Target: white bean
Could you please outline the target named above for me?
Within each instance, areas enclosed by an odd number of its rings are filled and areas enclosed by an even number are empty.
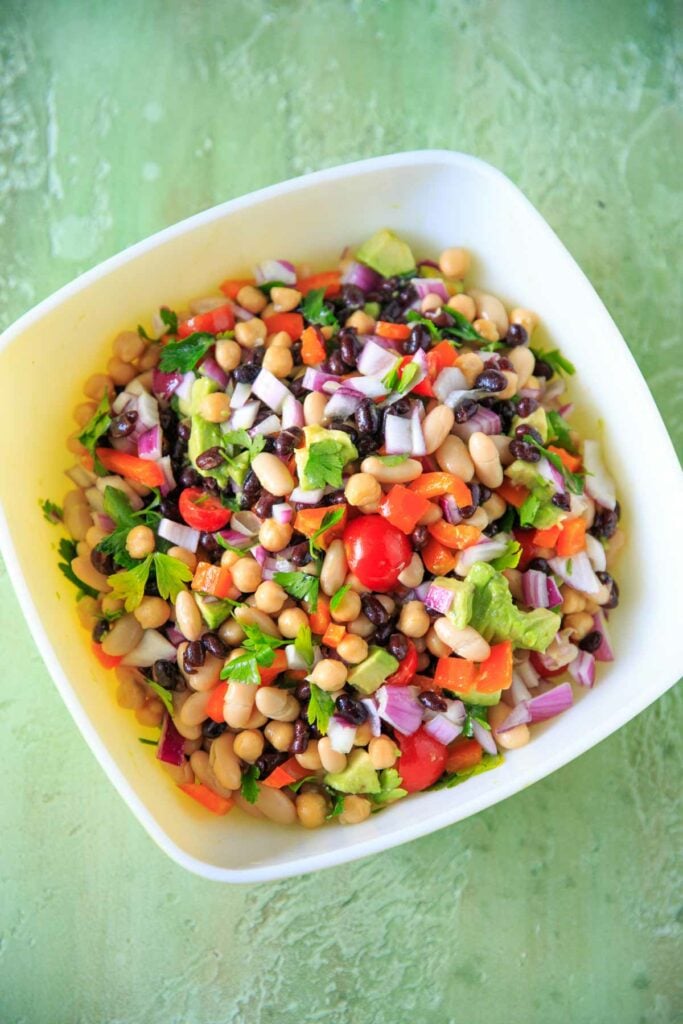
[[[195,641],[199,639],[204,629],[203,621],[198,607],[191,592],[187,590],[183,590],[178,593],[175,603],[175,619],[178,630],[190,641]]]
[[[361,466],[362,473],[368,473],[381,483],[406,483],[416,479],[422,474],[422,464],[415,459],[408,459],[404,462],[394,466],[387,465],[374,455],[364,460]]]
[[[335,539],[329,546],[325,556],[320,574],[320,583],[323,593],[329,596],[333,595],[344,583],[348,569],[344,545],[342,539]]]
[[[460,656],[472,661],[484,661],[490,656],[490,646],[473,627],[467,626],[461,629],[457,628],[449,618],[441,617],[434,622],[434,630],[438,638]]]
[[[272,494],[281,497],[289,494],[294,488],[294,480],[286,465],[272,453],[262,452],[253,459],[251,466],[261,485]]]
[[[441,446],[450,433],[455,421],[454,412],[450,407],[442,404],[432,409],[426,416],[422,424],[422,428],[427,454],[432,454]]]
[[[460,438],[454,435],[449,435],[435,452],[436,461],[442,470],[455,475],[466,482],[470,481],[474,475],[474,466],[465,442]]]
[[[474,464],[479,481],[488,487],[494,489],[500,486],[503,481],[503,471],[500,456],[496,445],[489,436],[477,430],[470,436],[468,445],[470,455]]]

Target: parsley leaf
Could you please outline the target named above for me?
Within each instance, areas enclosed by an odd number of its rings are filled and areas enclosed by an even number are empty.
[[[339,326],[337,320],[331,307],[324,303],[325,288],[310,290],[302,301],[300,308],[303,315],[309,323],[336,328]]]
[[[299,600],[305,600],[309,602],[311,612],[315,612],[317,607],[319,588],[319,578],[302,572],[294,571],[292,572],[276,572],[273,578],[289,595]]]
[[[95,455],[95,450],[98,440],[108,429],[111,423],[109,395],[106,390],[94,414],[84,427],[78,436],[78,440],[94,458],[96,471],[103,475],[104,471],[99,461]]]
[[[162,702],[169,715],[173,715],[174,712],[172,696],[171,692],[155,682],[147,680],[148,685],[157,695]]]
[[[145,745],[150,745],[156,747],[158,746],[158,740],[154,740],[141,737],[138,737],[138,742]]]
[[[269,281],[262,284],[258,285],[259,290],[260,290],[270,298],[270,295],[273,288],[278,287],[290,287],[281,281]]]
[[[334,712],[334,701],[328,693],[311,681],[310,686],[311,693],[308,706],[307,717],[309,724],[315,725],[321,734],[325,735],[327,732],[329,721]]]
[[[315,774],[311,774],[293,782],[289,784],[288,789],[296,793],[305,783],[313,781],[319,781],[319,777]]]
[[[259,788],[257,781],[260,776],[260,771],[256,765],[252,764],[247,769],[242,775],[240,790],[242,797],[251,804],[256,803],[259,795]]]
[[[159,314],[162,321],[167,328],[167,333],[177,334],[178,330],[178,315],[167,307],[160,307]]]
[[[213,536],[219,546],[236,554],[243,556],[257,543],[257,539],[252,539],[245,537],[243,546],[237,546],[226,541],[219,532],[215,532]]]
[[[148,341],[153,342],[157,340],[150,336],[142,325],[138,324],[137,328],[137,332],[139,336]]]
[[[305,469],[305,475],[310,484],[311,488],[322,488],[327,485],[337,489],[342,486],[342,472],[345,462],[343,445],[339,442],[331,439],[313,443],[310,447]]]
[[[575,450],[570,433],[570,426],[558,412],[551,410],[546,413],[551,433],[549,440],[566,450],[573,453]]]
[[[524,440],[533,444],[546,458],[563,476],[569,490],[575,494],[582,494],[584,489],[584,479],[582,475],[574,473],[567,469],[559,456],[555,453],[550,451],[537,443],[531,435],[525,434]]]
[[[79,592],[77,599],[78,600],[85,596],[97,598],[99,596],[98,591],[82,582],[76,575],[71,567],[71,561],[77,557],[77,548],[75,542],[66,538],[62,538],[59,543],[58,550],[63,561],[59,562],[58,567],[65,577],[78,588]]]
[[[264,449],[267,440],[265,436],[261,434],[251,437],[245,429],[238,429],[226,432],[223,436],[224,443],[246,449],[249,455],[251,461]]]
[[[310,670],[313,665],[314,655],[311,628],[307,625],[302,625],[298,631],[294,643],[294,648],[296,652],[303,660]]]
[[[504,552],[496,558],[491,561],[492,567],[498,571],[510,568],[515,568],[519,563],[522,553],[521,545],[515,540],[510,540]]]
[[[157,587],[161,597],[174,602],[180,592],[185,589],[183,584],[192,581],[193,574],[186,564],[179,559],[158,552],[153,555]]]
[[[242,628],[246,635],[241,646],[245,649],[246,653],[225,664],[219,678],[257,685],[260,681],[259,666],[269,667],[273,664],[276,649],[288,642],[265,633],[257,626],[243,623]]]
[[[515,521],[515,510],[513,506],[508,506],[508,507],[503,515],[498,521],[500,532],[504,532],[509,533],[513,528]]]
[[[345,584],[338,589],[330,599],[330,611],[336,612],[344,597],[350,588],[349,584]]]
[[[131,612],[138,607],[143,597],[152,564],[152,555],[148,555],[143,561],[128,570],[113,574],[108,577],[108,582],[112,589],[112,596],[124,601],[125,611]]]
[[[395,801],[407,795],[407,791],[401,788],[402,779],[398,772],[395,768],[383,769],[379,774],[379,778],[381,789],[379,793],[370,795],[372,800],[375,804],[383,805]]]
[[[201,332],[195,332],[183,340],[167,344],[162,350],[159,362],[159,367],[162,372],[172,372],[177,371],[183,373],[193,370],[215,342],[215,336]]]
[[[574,375],[576,370],[573,364],[563,356],[558,349],[543,351],[531,348],[531,350],[536,359],[540,360],[548,364],[555,373],[565,373],[569,375]]]
[[[409,310],[406,315],[406,319],[411,323],[417,323],[421,324],[427,328],[432,338],[437,341],[440,340],[439,332],[433,321],[421,315],[416,310]]]
[[[129,569],[135,567],[139,560],[133,559],[128,552],[126,546],[127,535],[133,527],[142,523],[155,530],[161,518],[159,513],[152,510],[152,506],[148,506],[138,512],[134,512],[126,494],[117,488],[110,486],[106,486],[103,500],[105,513],[115,522],[115,528],[112,533],[102,539],[97,546],[97,550],[112,556],[115,562],[124,568]]]
[[[44,518],[54,526],[63,520],[63,509],[48,499],[46,499],[39,502]]]
[[[330,795],[333,801],[331,810],[326,816],[326,820],[329,820],[342,814],[344,810],[344,806],[345,794],[337,791],[330,790]]]
[[[312,558],[315,558],[315,548],[318,538],[333,526],[340,522],[343,517],[345,510],[344,508],[338,508],[325,514],[319,529],[313,533],[309,540],[309,549]]]
[[[258,664],[256,658],[253,654],[243,654],[232,660],[225,665],[221,671],[220,678],[242,683],[256,685],[260,684],[260,675],[258,669]]]
[[[474,705],[466,705],[466,715],[463,726],[462,735],[467,738],[473,737],[473,727],[475,721],[485,729],[490,732],[487,716],[487,706]]]
[[[482,343],[486,343],[486,339],[481,335],[476,330],[465,316],[457,310],[445,304],[443,311],[448,313],[455,320],[455,324],[450,327],[442,329],[442,333],[449,337],[457,337],[464,340]]]
[[[444,776],[427,789],[431,791],[447,788],[452,788],[472,777],[496,768],[503,763],[503,759],[502,755],[491,755],[485,754],[477,765],[459,772],[444,775]]]

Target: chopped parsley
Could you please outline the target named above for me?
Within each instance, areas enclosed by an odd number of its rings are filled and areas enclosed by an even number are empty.
[[[245,536],[245,542],[242,547],[231,544],[225,540],[219,532],[215,532],[213,536],[219,546],[242,557],[257,543],[257,539],[249,539]]]
[[[326,820],[329,820],[342,814],[344,810],[344,806],[345,794],[334,790],[329,790],[329,794],[332,800],[332,806],[330,811],[326,816]]]
[[[260,771],[256,765],[250,765],[243,773],[240,788],[240,792],[243,798],[251,804],[256,803],[259,795],[259,788],[257,780],[260,778]]]
[[[309,603],[310,611],[315,612],[317,608],[319,589],[319,581],[318,577],[298,571],[290,572],[276,572],[273,578],[290,596],[300,600],[305,600]]]
[[[174,711],[172,696],[171,692],[155,682],[147,680],[148,685],[157,695],[162,702],[169,715],[172,715]]]
[[[531,350],[535,358],[548,364],[555,373],[565,373],[568,375],[574,375],[576,370],[573,364],[563,356],[558,349],[546,351],[542,351],[532,348]]]
[[[71,561],[77,557],[77,548],[75,542],[66,538],[62,538],[59,543],[58,549],[60,557],[64,560],[58,563],[58,567],[65,577],[79,589],[78,600],[85,596],[97,598],[99,595],[97,591],[81,581],[74,572],[71,566]]]
[[[305,475],[312,489],[323,488],[328,485],[338,490],[342,485],[342,471],[345,463],[344,446],[338,441],[330,439],[311,444],[305,468]]]
[[[325,288],[310,290],[302,301],[300,308],[303,315],[309,323],[336,328],[339,326],[337,320],[331,307],[324,303]]]
[[[247,450],[251,462],[264,448],[266,443],[266,436],[261,434],[251,437],[245,429],[238,429],[226,432],[223,436],[224,443],[238,447]]]
[[[159,316],[167,329],[166,333],[177,334],[178,330],[178,315],[167,307],[161,307],[159,311]]]
[[[406,319],[411,323],[415,324],[418,323],[426,327],[430,334],[432,339],[436,341],[440,340],[439,331],[433,321],[423,316],[414,310],[409,310],[406,315]]]
[[[403,464],[408,460],[409,456],[406,454],[393,455],[375,456],[382,464],[388,467],[391,467]]]
[[[325,514],[319,529],[315,531],[309,539],[309,548],[312,559],[316,557],[315,551],[316,543],[321,535],[341,521],[345,512],[345,508],[337,508]]]
[[[417,362],[412,361],[404,366],[401,372],[400,378],[396,390],[402,394],[408,391],[411,387],[420,373],[420,368]]]
[[[473,734],[475,722],[488,731],[490,731],[490,727],[488,723],[486,706],[476,705],[466,705],[466,715],[463,726],[462,735],[467,738],[471,738]]]
[[[100,475],[104,475],[105,471],[95,453],[95,449],[99,439],[109,428],[111,422],[109,393],[105,391],[95,412],[91,418],[86,424],[78,436],[78,440],[87,450],[93,458],[96,472]]]
[[[288,642],[265,633],[257,626],[245,623],[241,625],[246,635],[241,645],[246,653],[225,664],[219,678],[255,685],[260,684],[259,666],[266,667],[272,666],[275,658],[275,650]]]
[[[312,634],[310,626],[306,625],[302,625],[298,631],[294,643],[294,649],[310,669],[313,665],[314,655],[312,640]]]
[[[163,553],[158,552],[153,555],[153,560],[156,578],[156,583],[161,597],[167,600],[175,601],[178,595],[184,589],[184,584],[190,582],[193,577],[193,573],[185,563],[178,559]]]
[[[457,338],[472,342],[482,343],[487,344],[487,339],[480,335],[465,316],[457,310],[445,304],[443,311],[448,313],[456,321],[453,326],[441,329],[443,334],[450,338]]]
[[[521,545],[515,540],[510,540],[504,552],[496,558],[491,561],[492,567],[498,571],[510,568],[515,568],[519,563],[522,553]]]
[[[502,517],[497,521],[500,528],[500,532],[504,532],[508,533],[513,528],[515,521],[515,510],[513,506],[508,506],[508,507]]]
[[[327,732],[329,721],[334,712],[334,701],[330,694],[323,690],[311,681],[310,686],[311,693],[308,706],[307,717],[309,724],[315,725],[321,734],[325,735]]]
[[[340,605],[345,595],[350,590],[350,585],[344,584],[333,595],[330,600],[330,611],[336,612]]]
[[[186,373],[194,369],[201,359],[205,356],[216,340],[213,335],[202,332],[195,332],[183,340],[167,344],[162,350],[159,363],[159,369],[163,372],[175,372]]]
[[[558,412],[552,410],[547,412],[547,420],[551,433],[550,440],[560,447],[570,452],[575,452],[570,433],[570,426]]]
[[[160,596],[174,601],[178,595],[184,589],[184,584],[192,579],[192,572],[184,562],[165,554],[158,552],[150,555],[124,572],[115,573],[107,578],[115,597],[124,601],[124,606],[127,612],[133,611],[142,601],[151,569],[155,569],[156,581]]]
[[[524,440],[533,444],[541,453],[562,475],[571,493],[578,494],[582,494],[584,489],[584,477],[580,474],[574,473],[567,469],[561,459],[557,454],[538,444],[530,434],[524,434]]]
[[[112,556],[115,562],[121,567],[129,569],[138,564],[138,560],[132,558],[126,549],[126,540],[129,532],[133,527],[143,524],[155,531],[161,518],[160,513],[154,510],[154,503],[137,512],[133,511],[130,501],[126,494],[117,488],[107,485],[104,494],[104,512],[115,522],[115,529],[97,545],[97,550]]]
[[[39,502],[45,520],[54,526],[63,521],[63,509],[48,499]]]

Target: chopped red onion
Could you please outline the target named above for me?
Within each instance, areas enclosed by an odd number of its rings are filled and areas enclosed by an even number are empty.
[[[466,576],[468,571],[475,562],[489,562],[503,554],[507,547],[510,539],[508,534],[498,534],[493,538],[489,538],[484,535],[482,540],[458,553],[455,569],[456,574],[460,576]]]
[[[530,388],[526,387],[519,390],[520,397],[536,399],[537,401],[539,398],[541,388]]]
[[[459,700],[444,698],[446,700],[447,708],[443,713],[450,721],[457,725],[462,725],[464,722],[467,714],[465,706],[463,702]]]
[[[546,386],[544,393],[544,402],[550,402],[565,393],[566,387],[566,382],[562,377],[557,377]]]
[[[243,407],[248,400],[251,393],[251,383],[240,382],[235,385],[233,393],[230,399],[230,404],[232,411]]]
[[[191,398],[192,387],[196,379],[196,377],[194,373],[190,371],[183,375],[181,382],[178,385],[175,390],[175,395],[180,401],[189,402]]]
[[[325,415],[327,420],[344,420],[352,416],[363,400],[363,396],[357,391],[352,388],[342,385],[335,392],[328,402],[325,408]]]
[[[288,644],[285,648],[285,653],[287,660],[288,669],[295,671],[308,671],[308,664],[297,650],[294,644]]]
[[[424,582],[414,589],[415,599],[417,600],[424,601],[431,585],[429,581]]]
[[[251,556],[257,561],[262,568],[269,557],[269,553],[260,543],[251,549]]]
[[[467,383],[464,374],[456,366],[443,368],[432,385],[435,396],[442,402],[446,403],[447,399],[452,393],[467,390]]]
[[[502,429],[501,420],[497,413],[485,407],[479,406],[476,413],[468,420],[463,424],[456,423],[452,432],[466,442],[474,432],[481,432],[488,435],[493,435],[500,434]],[[466,398],[473,393],[465,393]]]
[[[452,589],[431,583],[424,601],[425,607],[438,612],[443,615],[446,615],[452,605],[454,597],[454,592]]]
[[[199,531],[166,518],[162,518],[158,527],[158,535],[173,545],[183,547],[195,553],[199,544],[200,535]]]
[[[207,356],[203,360],[199,369],[200,375],[207,377],[217,383],[221,389],[225,389],[228,383],[228,377],[213,357]]]
[[[564,682],[544,693],[531,699],[527,705],[533,722],[543,721],[556,716],[570,707],[573,703],[573,692],[570,682]]]
[[[99,526],[100,529],[106,533],[110,533],[114,531],[116,525],[113,519],[107,515],[99,514],[93,514],[93,519],[94,525]]]
[[[523,724],[527,724],[531,722],[531,714],[529,710],[529,701],[520,701],[512,710],[508,717],[494,730],[497,732],[504,732]]]
[[[410,421],[411,429],[411,455],[418,457],[425,456],[427,453],[426,444],[422,428],[420,413],[423,412],[423,406],[420,404],[413,408]]]
[[[423,300],[428,294],[436,294],[447,304],[449,297],[447,289],[442,279],[430,277],[428,278],[414,278],[409,281],[417,293],[418,299]]]
[[[180,384],[183,378],[182,374],[178,372],[164,373],[155,367],[152,373],[152,389],[157,396],[169,400]]]
[[[250,539],[250,535],[247,535],[236,530],[223,530],[218,531],[221,537],[224,541],[232,546],[239,547],[246,547]]]
[[[424,266],[430,267],[440,271],[440,268],[438,263],[430,259],[423,259],[417,262],[417,268],[419,269]]]
[[[412,430],[412,419],[390,415],[386,415],[384,427],[385,445],[387,454],[411,454],[413,445]]]
[[[145,391],[137,396],[137,410],[140,427],[149,428],[160,425],[158,401],[148,392]]]
[[[174,475],[170,456],[166,455],[156,461],[164,475],[164,482],[160,487],[160,491],[163,497],[175,489],[177,485]]]
[[[594,653],[595,661],[606,662],[610,662],[614,660],[614,653],[605,616],[602,611],[598,611],[593,617],[594,629],[602,634],[602,640],[600,645]]]
[[[365,707],[368,713],[368,719],[370,726],[372,736],[381,736],[381,720],[378,712],[376,703],[373,698],[362,698],[361,702]]]
[[[286,386],[273,374],[269,370],[262,368],[252,386],[252,393],[262,400],[262,401],[277,414],[281,411],[286,398],[290,393]]]
[[[541,677],[532,664],[528,657],[516,665],[515,669],[526,686],[530,689],[534,689],[538,687],[541,681]]]
[[[360,373],[366,376],[382,376],[389,372],[397,362],[395,351],[389,351],[379,345],[374,341],[367,341],[357,361],[357,367]]]
[[[293,427],[304,427],[304,414],[302,404],[292,394],[288,394],[284,401],[282,411],[282,426],[284,430]]]
[[[124,390],[117,395],[111,405],[111,411],[116,415],[120,415],[133,401],[133,396],[128,392]]]
[[[332,382],[341,383],[341,378],[336,375],[330,374],[312,367],[308,367],[305,372],[302,381],[303,387],[309,391],[323,391],[325,383]]]
[[[233,514],[231,521],[232,529],[247,537],[252,537],[258,534],[261,526],[261,520],[252,512],[248,510],[244,510]]]
[[[574,403],[568,403],[560,407],[559,412],[562,417],[566,419],[571,416],[574,410]]]
[[[250,436],[254,437],[260,435],[267,436],[280,433],[282,428],[280,418],[274,414],[272,414],[253,427],[249,432]]]
[[[487,729],[474,718],[472,725],[473,729],[473,736],[487,754],[495,755],[499,752],[492,734],[491,730]]]
[[[134,667],[148,667],[158,660],[176,660],[176,650],[169,640],[156,630],[148,629],[143,632],[142,638],[135,648],[126,655],[122,661],[123,665]]]
[[[556,493],[565,494],[565,485],[564,478],[561,472],[543,456],[536,465],[535,468],[539,476],[553,485]]]
[[[330,741],[330,746],[337,752],[347,754],[352,750],[356,736],[357,728],[338,715],[333,715],[330,719],[328,724],[327,735]]]
[[[233,307],[236,321],[245,322],[255,317],[255,314],[247,310],[241,306],[236,303],[234,303]]]
[[[554,572],[575,589],[583,593],[590,594],[598,593],[601,588],[601,584],[594,572],[586,552],[582,551],[568,558],[557,557],[549,560],[550,565]]]
[[[513,705],[517,705],[522,701],[526,701],[531,699],[531,694],[521,677],[518,671],[513,669],[511,686],[508,692],[513,701]]]
[[[424,723],[424,730],[436,740],[446,746],[453,742],[462,733],[462,725],[457,725],[450,720],[443,714],[438,714]]]
[[[324,495],[324,488],[305,490],[299,486],[294,489],[289,496],[289,500],[294,503],[306,504],[315,506],[319,504]]]
[[[372,343],[393,354],[395,359],[402,352],[402,343],[396,339],[392,339],[379,335],[362,335],[359,339],[363,346]]]
[[[356,261],[351,261],[344,271],[341,277],[341,284],[353,284],[365,292],[369,292],[375,289],[382,279],[380,275],[370,268]]]
[[[223,433],[227,433],[233,430],[242,429],[248,430],[253,426],[259,411],[259,401],[253,401],[247,403],[233,412],[229,420],[221,426]]]
[[[593,654],[579,649],[577,656],[568,666],[570,674],[581,685],[590,689],[594,684],[595,680],[595,658]]]
[[[137,453],[139,458],[151,461],[156,461],[160,459],[162,454],[162,434],[160,426],[157,425],[147,430],[139,436],[137,444]]]
[[[294,286],[296,283],[296,273],[294,265],[290,261],[279,259],[267,259],[259,263],[254,269],[254,276],[257,284],[259,285],[268,283],[272,281],[278,281],[287,286]]]
[[[178,732],[170,716],[166,713],[163,720],[162,728],[157,747],[156,754],[157,759],[167,763],[180,766],[184,764],[185,760],[184,749],[185,738]]]
[[[286,502],[273,504],[272,511],[272,517],[277,521],[284,524],[291,523],[294,512],[292,506]]]
[[[333,394],[340,386],[358,393],[362,396],[372,398],[379,398],[383,397],[389,393],[389,389],[385,386],[379,378],[373,377],[360,377],[349,378],[341,385],[337,382],[329,381],[323,385],[322,390],[327,393]]]
[[[548,607],[552,609],[556,608],[558,605],[562,604],[562,595],[553,577],[547,577],[547,586],[549,603]]]
[[[443,513],[444,519],[449,523],[453,525],[459,525],[463,520],[456,500],[453,495],[445,495],[440,498],[440,503]]]
[[[422,721],[423,707],[416,698],[413,687],[389,685],[385,684],[377,690],[375,696],[380,717],[403,735],[412,735],[419,727]]]
[[[172,625],[170,625],[165,628],[165,634],[168,640],[177,648],[185,639],[184,635]]]
[[[606,570],[606,553],[605,549],[598,539],[588,532],[585,536],[587,554],[592,565],[596,572]]]
[[[583,464],[586,471],[585,487],[587,494],[602,506],[610,510],[614,510],[616,505],[616,491],[614,481],[608,473],[604,465],[601,454],[600,446],[596,440],[586,440],[584,444],[583,457]]]

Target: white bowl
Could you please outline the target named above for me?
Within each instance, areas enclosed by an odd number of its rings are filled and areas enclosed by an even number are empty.
[[[399,844],[447,826],[514,793],[570,761],[628,721],[676,682],[680,661],[675,597],[683,577],[677,529],[682,521],[678,464],[658,411],[624,341],[593,288],[544,220],[506,176],[478,159],[451,152],[429,151],[387,156],[316,173],[260,191],[209,210],[164,231],[101,264],[23,316],[0,340],[0,435],[4,448],[0,469],[0,543],[31,631],[67,707],[109,778],[151,836],[177,863],[207,878],[238,883],[277,879],[349,861]],[[537,310],[549,337],[578,366],[571,392],[603,422],[609,462],[616,478],[630,540],[618,572],[623,602],[610,620],[618,660],[600,667],[597,685],[561,717],[535,730],[531,745],[507,757],[505,765],[458,788],[408,798],[357,827],[328,827],[317,831],[278,827],[234,813],[215,820],[178,793],[147,747],[138,743],[135,719],[115,705],[113,677],[92,658],[88,637],[77,621],[73,590],[55,567],[56,531],[42,517],[37,501],[47,496],[59,501],[67,487],[63,473],[71,462],[63,440],[74,427],[69,416],[85,377],[104,366],[115,333],[144,321],[162,304],[177,306],[190,297],[211,291],[223,277],[240,274],[268,255],[322,264],[383,226],[391,226],[425,256],[455,243],[476,253],[475,282],[509,300]]]

